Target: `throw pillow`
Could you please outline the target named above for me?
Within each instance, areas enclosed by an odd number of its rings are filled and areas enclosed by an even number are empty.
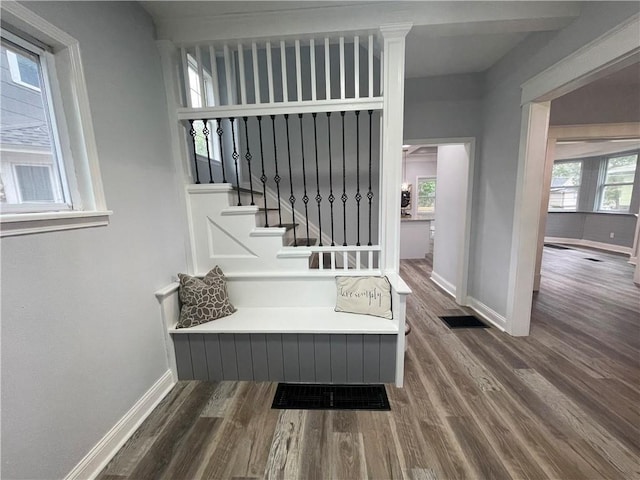
[[[389,281],[386,277],[339,277],[336,277],[337,292],[335,312],[343,312],[372,315],[389,319],[393,318],[391,307],[391,289]]]
[[[237,310],[229,301],[226,285],[226,280],[220,267],[216,266],[202,279],[184,274],[178,274],[180,282],[179,297],[182,305],[179,319],[176,328],[186,328],[191,327],[230,315]]]

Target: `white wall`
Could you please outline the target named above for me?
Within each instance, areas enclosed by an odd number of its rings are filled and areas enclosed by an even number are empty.
[[[161,67],[154,40],[154,28],[147,14],[135,3],[106,2],[78,3],[30,3],[26,6],[80,41],[107,203],[114,212],[108,227],[2,238],[2,432],[2,478],[49,479],[64,477],[168,368],[158,305],[153,292],[171,281],[177,271],[184,270],[186,263],[180,223],[174,170],[170,156],[166,107]]]
[[[580,18],[558,32],[532,34],[486,73],[486,93],[482,115],[483,135],[475,170],[474,195],[471,247],[471,268],[469,294],[499,314],[504,315],[506,311],[514,205],[521,118],[520,99],[520,84],[609,30],[638,11],[639,5],[634,2],[585,2]]]
[[[437,159],[436,212],[436,224],[434,240],[433,269],[433,274],[457,288],[460,250],[461,243],[464,239],[464,222],[466,206],[466,191],[467,185],[460,180],[467,177],[469,158],[468,146],[460,144],[438,146]]]

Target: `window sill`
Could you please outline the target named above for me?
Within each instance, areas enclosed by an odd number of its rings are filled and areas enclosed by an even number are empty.
[[[114,212],[110,211],[71,211],[67,212],[45,212],[39,213],[5,214],[0,217],[0,237],[23,235],[47,232],[104,226],[108,225],[109,221],[109,216]]]

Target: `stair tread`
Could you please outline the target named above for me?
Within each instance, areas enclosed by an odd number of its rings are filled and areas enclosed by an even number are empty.
[[[257,209],[261,212],[268,211],[278,211],[278,208],[269,208],[259,207],[259,209]]]
[[[317,240],[316,238],[308,238],[304,237],[302,238],[297,238],[295,242],[293,241],[290,242],[289,246],[313,246],[316,244]]]
[[[232,186],[232,190],[234,191],[238,191],[238,190],[242,193],[253,193],[254,195],[258,195],[263,196],[263,192],[262,192],[255,190],[251,190],[250,188],[242,187]]]

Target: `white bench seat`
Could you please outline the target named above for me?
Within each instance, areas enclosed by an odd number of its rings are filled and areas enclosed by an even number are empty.
[[[267,307],[239,307],[237,311],[230,316],[188,328],[175,328],[175,324],[168,331],[173,334],[204,333],[298,333],[321,334],[398,334],[399,328],[397,320],[393,320],[367,315],[354,314],[334,311],[333,307],[287,307],[283,308]]]

